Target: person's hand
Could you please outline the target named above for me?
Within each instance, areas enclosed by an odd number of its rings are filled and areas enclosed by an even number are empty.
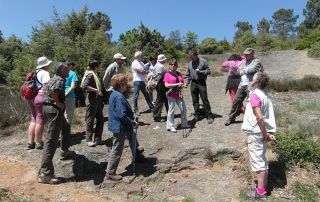
[[[275,136],[271,133],[267,133],[267,134],[268,135],[264,136],[264,140],[269,141],[267,142],[275,140]]]
[[[195,69],[195,70],[197,73],[201,73],[199,69]]]
[[[242,75],[246,74],[244,68],[243,71],[242,69],[240,74]]]
[[[135,121],[134,122],[134,128],[137,128],[139,126],[139,122]]]
[[[183,85],[184,88],[188,88],[188,85],[184,84]]]
[[[97,88],[95,92],[96,94],[96,98],[98,98],[99,94],[99,92]]]
[[[64,104],[60,103],[57,104],[56,101],[54,104],[60,108],[62,111],[64,108]]]

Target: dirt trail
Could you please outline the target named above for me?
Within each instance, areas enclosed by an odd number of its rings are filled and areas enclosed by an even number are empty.
[[[10,188],[10,192],[21,198],[36,201],[132,201],[137,200],[144,201],[166,199],[180,201],[189,197],[197,201],[240,201],[239,196],[240,190],[248,187],[248,180],[243,175],[243,171],[239,170],[240,162],[232,159],[240,156],[246,153],[245,136],[240,130],[242,115],[237,119],[237,123],[227,127],[223,126],[230,108],[229,95],[225,94],[224,89],[227,75],[219,77],[209,77],[208,84],[209,99],[212,109],[216,116],[213,124],[208,125],[206,119],[196,123],[189,137],[182,138],[182,129],[175,134],[166,131],[166,123],[156,123],[152,121],[152,114],[143,112],[140,118],[139,139],[141,145],[145,147],[145,153],[149,163],[137,165],[139,172],[137,178],[131,178],[130,167],[131,158],[130,149],[126,148],[119,166],[118,172],[125,176],[123,182],[117,183],[102,180],[110,152],[110,147],[87,148],[84,144],[84,128],[79,129],[78,133],[73,135],[71,149],[78,154],[75,158],[63,162],[59,160],[57,152],[54,159],[56,174],[67,179],[67,182],[59,185],[45,185],[37,183],[37,171],[39,167],[41,156],[41,151],[35,150],[25,150],[26,132],[18,131],[10,136],[0,137],[0,188]],[[320,75],[320,63],[316,60],[308,58],[305,51],[282,51],[257,55],[262,61],[266,71],[271,78],[300,77],[304,74],[311,74]],[[209,161],[206,157],[220,153],[227,154],[230,158],[222,165]],[[183,91],[189,115],[193,111],[189,88]],[[140,111],[147,110],[143,96],[140,95],[139,103]],[[103,137],[110,142],[112,134],[107,131],[107,123],[106,121]],[[180,125],[179,110],[177,107],[175,124]]]

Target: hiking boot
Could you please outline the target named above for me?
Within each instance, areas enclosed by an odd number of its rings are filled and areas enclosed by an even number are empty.
[[[112,174],[106,173],[106,176],[109,180],[118,181],[122,179],[122,176],[117,174]]]
[[[39,176],[38,181],[39,183],[48,184],[60,184],[61,182],[61,181],[53,176],[46,175],[42,173]]]
[[[252,190],[254,191],[251,191],[247,193],[246,192],[246,197],[249,199],[259,199],[266,200],[267,198],[268,197],[264,194],[259,194],[256,190]]]
[[[134,112],[136,116],[140,116],[140,112],[137,110]]]
[[[95,145],[104,145],[105,143],[105,141],[100,139],[96,139],[95,141]]]
[[[35,142],[28,142],[27,146],[27,150],[31,149],[35,149]]]
[[[154,122],[165,122],[165,119],[163,118],[154,118]]]
[[[44,145],[43,141],[39,142],[36,142],[35,147],[35,149],[39,149],[39,150],[43,149],[43,143]]]
[[[95,147],[97,145],[93,142],[87,142],[87,146],[90,147]]]
[[[64,160],[67,159],[67,158],[72,156],[76,154],[75,153],[74,151],[66,150],[65,151],[61,151],[60,156],[60,160]]]

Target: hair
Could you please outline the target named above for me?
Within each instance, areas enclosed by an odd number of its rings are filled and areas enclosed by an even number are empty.
[[[228,61],[234,61],[238,60],[241,61],[241,56],[237,54],[232,54],[228,59]]]
[[[55,64],[55,66],[54,70],[56,75],[60,75],[61,71],[69,67],[65,64],[67,63],[61,62],[59,62]]]
[[[152,60],[156,60],[157,62],[157,57],[155,55],[151,55],[153,56],[150,56],[149,60],[152,61]]]
[[[171,61],[170,59],[169,65],[170,67],[170,64],[173,64],[178,66],[178,61],[176,59],[172,59]]]
[[[90,70],[94,70],[95,68],[96,67],[100,65],[100,62],[98,60],[94,60],[90,62],[89,61],[89,66]]]
[[[74,61],[70,60],[68,60],[65,62],[68,67],[72,66],[70,65],[75,66],[76,65]]]
[[[260,72],[256,72],[258,73],[255,73],[253,77],[253,82],[254,80],[256,81],[255,85],[257,88],[262,90],[266,88],[268,84],[270,79],[268,75],[266,73]]]
[[[115,89],[119,89],[122,83],[123,85],[126,81],[127,83],[127,79],[125,75],[126,74],[117,74],[113,76],[112,76],[111,80],[112,84],[112,87]]]
[[[198,56],[198,52],[195,50],[189,50],[189,55],[192,54],[195,56]]]
[[[142,55],[142,52],[140,51],[135,52],[135,56],[134,54],[135,58],[136,58],[141,55]]]

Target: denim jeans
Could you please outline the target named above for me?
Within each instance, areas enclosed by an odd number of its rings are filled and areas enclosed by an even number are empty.
[[[138,100],[139,95],[139,91],[141,91],[142,92],[149,107],[149,109],[154,109],[154,107],[152,103],[149,95],[146,90],[146,85],[144,81],[134,81],[134,100],[133,98],[134,111],[139,111],[138,106],[137,100]]]

